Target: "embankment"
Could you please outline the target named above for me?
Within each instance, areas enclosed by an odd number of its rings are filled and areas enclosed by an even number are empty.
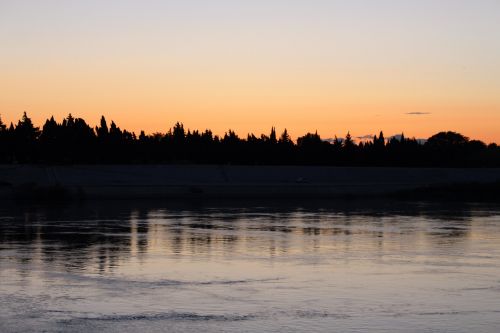
[[[163,198],[316,198],[395,195],[406,193],[427,193],[433,190],[457,191],[461,188],[465,191],[481,191],[481,188],[497,188],[500,183],[500,169],[402,168],[375,168],[284,166],[226,166],[204,165],[98,165],[66,166],[0,165],[0,198],[66,198],[71,199],[132,198],[136,199]]]

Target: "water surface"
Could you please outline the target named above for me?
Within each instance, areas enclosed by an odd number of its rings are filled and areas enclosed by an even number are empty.
[[[373,202],[272,203],[268,202],[173,204],[125,201],[67,205],[1,204],[0,209],[0,332],[77,331],[122,332],[126,331],[171,332],[262,332],[331,332],[498,332],[500,327],[500,206],[480,204],[456,204]]]

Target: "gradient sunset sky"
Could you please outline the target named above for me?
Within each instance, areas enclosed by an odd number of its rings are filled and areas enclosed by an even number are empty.
[[[120,127],[135,131],[164,132],[179,120],[192,130],[210,128],[219,135],[231,128],[244,137],[249,132],[268,133],[271,127],[288,128],[293,137],[317,130],[323,137],[344,136],[348,130],[355,136],[374,134],[382,129],[387,136],[403,132],[408,136],[427,137],[441,130],[452,130],[489,142],[500,142],[500,0],[494,0],[242,0],[183,0],[177,1],[131,0],[0,0],[0,113],[4,122],[17,121],[26,110],[38,126],[53,114],[59,121],[69,113],[97,124],[101,115],[116,121]]]

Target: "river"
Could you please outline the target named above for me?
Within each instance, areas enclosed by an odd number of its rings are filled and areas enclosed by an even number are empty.
[[[498,332],[500,327],[500,206],[491,204],[366,201],[334,202],[205,202],[171,203],[136,201],[109,201],[66,204],[2,203],[0,207],[0,332],[345,332]]]

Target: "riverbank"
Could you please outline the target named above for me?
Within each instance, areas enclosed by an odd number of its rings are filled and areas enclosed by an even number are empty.
[[[394,196],[435,194],[441,196],[462,192],[469,195],[480,194],[486,191],[487,196],[500,194],[500,169],[420,168],[381,168],[281,166],[152,165],[90,165],[68,166],[2,165],[0,169],[0,198],[54,198],[77,199],[147,199],[162,198],[169,199],[202,198],[216,199],[221,198],[328,198],[389,195]]]

